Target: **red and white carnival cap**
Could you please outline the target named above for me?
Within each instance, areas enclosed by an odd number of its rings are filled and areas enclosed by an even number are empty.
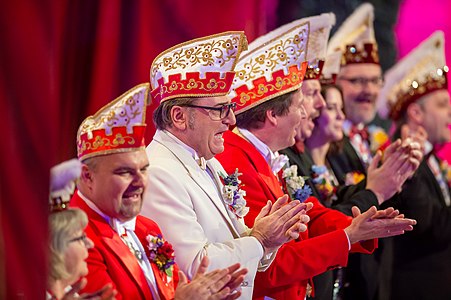
[[[150,71],[151,97],[159,103],[169,99],[185,97],[206,97],[223,96],[227,94],[230,90],[235,73],[234,69],[242,51],[247,50],[247,40],[243,32],[237,32],[231,31],[196,39],[174,46],[158,55],[153,62]]]
[[[141,149],[145,149],[145,142],[144,137],[146,125],[145,121],[146,115],[146,107],[148,104],[149,84],[145,83],[134,87],[103,107],[95,114],[86,118],[80,125],[77,135],[77,143],[78,157],[80,161],[91,157],[121,152],[133,151]]]

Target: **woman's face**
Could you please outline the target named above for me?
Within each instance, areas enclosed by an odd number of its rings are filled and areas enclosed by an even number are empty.
[[[343,112],[343,102],[341,94],[339,90],[335,87],[331,87],[326,90],[325,99],[326,105],[321,110],[320,116],[315,120],[316,125],[315,129],[318,129],[318,134],[322,137],[328,142],[338,141],[343,138],[343,133],[342,129],[343,123],[345,116]]]
[[[88,249],[93,247],[93,243],[85,234],[83,230],[78,230],[69,238],[66,250],[65,249],[64,256],[65,266],[67,271],[71,276],[68,280],[68,284],[71,284],[77,281],[82,277],[88,275],[88,270],[86,260],[88,256]]]

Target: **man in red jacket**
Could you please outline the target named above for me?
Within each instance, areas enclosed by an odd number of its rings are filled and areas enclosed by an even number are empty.
[[[307,231],[297,240],[283,245],[279,250],[274,262],[266,272],[257,274],[254,297],[261,299],[266,296],[276,299],[304,299],[310,278],[332,268],[346,265],[349,250],[370,253],[376,246],[375,238],[401,234],[406,230],[411,230],[416,221],[405,219],[392,209],[378,211],[373,207],[362,214],[354,207],[354,220],[337,211],[328,209],[321,205],[316,198],[308,197],[309,193],[301,177],[296,175],[296,169],[287,168],[277,177],[288,160],[276,152],[294,144],[294,138],[305,112],[303,105],[303,96],[300,88],[307,68],[306,53],[309,31],[313,28],[329,30],[331,25],[327,22],[328,16],[322,15],[304,20],[299,20],[277,29],[258,39],[249,45],[249,52],[242,56],[237,65],[237,76],[233,86],[232,99],[237,105],[237,128],[224,134],[225,144],[225,151],[217,156],[227,172],[231,173],[237,169],[243,174],[240,178],[250,210],[245,219],[248,226],[252,226],[257,213],[269,198],[272,202],[286,192],[294,199],[311,202],[315,205],[309,212],[310,220]]]
[[[243,281],[246,270],[237,271],[238,265],[204,274],[209,260],[203,260],[197,274],[189,285],[183,273],[179,275],[172,246],[165,240],[158,226],[154,221],[139,215],[143,201],[143,194],[147,186],[146,173],[149,164],[145,149],[144,139],[146,106],[149,92],[149,84],[141,84],[128,91],[104,107],[94,115],[85,119],[80,126],[77,136],[78,157],[82,164],[82,169],[77,191],[71,199],[71,205],[78,207],[86,212],[89,222],[86,228],[86,237],[93,241],[94,246],[89,249],[89,255],[86,260],[88,266],[87,285],[82,292],[94,292],[109,283],[117,290],[116,299],[206,299],[211,296],[221,298],[227,296],[234,299],[240,296],[240,292],[233,292]]]

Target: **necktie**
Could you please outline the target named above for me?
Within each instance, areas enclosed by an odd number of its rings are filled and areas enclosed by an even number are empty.
[[[116,219],[112,219],[111,223],[113,228],[119,235],[123,241],[127,246],[132,253],[138,260],[140,263],[143,259],[143,253],[134,245],[132,241],[133,237],[129,236],[128,232],[129,233],[134,232],[135,226],[135,220],[133,220],[125,222],[120,222],[120,221]]]
[[[440,169],[440,165],[438,161],[435,157],[434,155],[430,155],[428,159],[428,165],[435,177],[439,185],[443,195],[446,205],[449,206],[451,205],[451,201],[448,186],[445,178]]]

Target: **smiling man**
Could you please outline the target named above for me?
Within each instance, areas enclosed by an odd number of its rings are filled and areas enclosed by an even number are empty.
[[[151,69],[152,98],[160,104],[154,113],[154,121],[158,130],[147,149],[149,160],[148,180],[151,187],[145,192],[143,214],[158,222],[168,239],[174,246],[175,251],[181,253],[176,260],[181,269],[190,277],[194,275],[203,257],[208,256],[213,269],[239,262],[249,270],[242,286],[242,299],[251,299],[255,272],[266,270],[274,258],[276,250],[284,243],[299,236],[299,232],[306,229],[302,221],[307,222],[309,218],[305,214],[305,206],[296,201],[287,204],[287,197],[281,197],[273,206],[269,203],[262,209],[252,229],[245,226],[242,218],[247,212],[245,202],[238,188],[236,174],[228,176],[214,156],[224,151],[223,135],[235,122],[235,104],[226,96],[230,89],[235,74],[234,67],[242,51],[247,49],[247,42],[243,32],[227,32],[197,39],[173,47],[165,51],[154,60]],[[236,191],[227,193],[228,188]]]
[[[178,268],[174,261],[174,249],[164,238],[158,226],[154,221],[139,215],[143,204],[143,195],[147,188],[147,172],[149,164],[145,150],[144,138],[146,105],[148,101],[149,84],[141,84],[128,91],[104,107],[94,115],[87,118],[81,124],[77,135],[78,157],[83,164],[77,192],[71,199],[71,205],[78,207],[86,212],[89,222],[86,228],[86,235],[93,243],[86,261],[89,269],[87,284],[82,292],[94,292],[108,283],[117,291],[116,299],[194,299],[209,299],[209,297],[231,297],[227,299],[235,299],[241,295],[233,291],[243,281],[246,270],[238,270],[238,264],[219,270],[207,273],[208,258],[201,260],[199,271],[189,284],[182,273],[178,274]]]
[[[117,299],[173,299],[177,280],[177,266],[169,266],[175,276],[169,276],[159,270],[156,263],[147,256],[146,237],[161,235],[161,231],[153,221],[139,216],[143,201],[143,193],[147,186],[146,176],[148,162],[144,147],[145,115],[149,89],[148,84],[142,84],[131,89],[104,107],[94,115],[85,119],[80,126],[77,136],[78,157],[82,164],[82,170],[77,193],[71,198],[71,205],[81,208],[87,213],[89,221],[86,234],[94,243],[94,247],[89,250],[88,265],[89,273],[87,277],[88,281],[85,291],[92,292],[110,282],[118,292]]]

